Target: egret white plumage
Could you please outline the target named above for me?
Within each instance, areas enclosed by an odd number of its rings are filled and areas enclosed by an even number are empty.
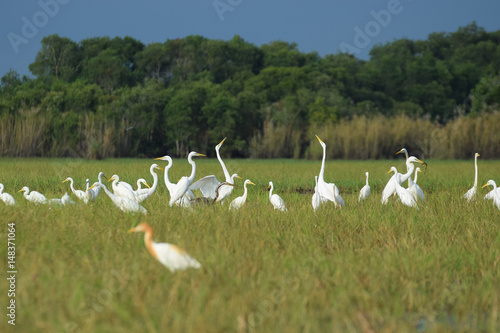
[[[4,189],[4,186],[1,182],[0,184],[0,200],[2,200],[6,205],[10,206],[14,206],[16,203],[15,198],[11,195],[8,193],[3,193]]]
[[[478,176],[478,172],[477,159],[480,155],[477,153],[475,153],[475,178],[473,187],[466,192],[463,196],[463,198],[467,199],[468,202],[472,201],[470,200],[475,200],[477,191]]]
[[[393,172],[394,172],[393,178],[394,177],[396,177],[396,182],[395,180],[394,184],[396,188],[395,191],[397,195],[403,204],[410,207],[417,207],[417,203],[414,198],[411,192],[403,187],[401,185],[402,182],[400,178],[401,178],[401,174],[397,171],[396,167],[392,166],[388,173]]]
[[[87,182],[86,191],[87,196],[89,201],[95,201],[99,194],[100,194],[101,188],[100,186],[94,186],[98,183],[102,183],[102,177],[105,177],[103,172],[99,172],[98,177],[98,182],[96,182],[92,185],[92,189],[89,185],[90,185],[90,181]]]
[[[20,190],[18,191],[20,192],[24,192],[23,194],[24,196],[27,200],[36,204],[45,204],[47,203],[47,199],[44,195],[39,192],[35,191],[31,191],[31,193],[29,188],[25,186]]]
[[[172,166],[173,163],[171,157],[167,155],[165,155],[165,156],[157,158],[154,159],[157,160],[166,160],[168,163],[166,167],[164,169],[164,181],[168,191],[169,191],[170,196],[171,198],[175,190],[176,184],[169,181],[169,170]],[[191,207],[190,203],[190,199],[194,199],[195,197],[191,190],[186,191],[187,197],[185,195],[175,202],[176,205],[186,208],[190,208]]]
[[[493,186],[492,197],[493,195],[493,203],[500,211],[500,195],[498,191],[497,193],[497,186],[495,181],[493,180],[489,180],[487,183],[482,186],[482,188],[486,187],[487,186]]]
[[[284,200],[277,194],[273,194],[273,192],[274,186],[272,181],[270,181],[269,184],[269,199],[275,210],[280,210],[286,212],[287,210]]]
[[[144,238],[145,246],[151,255],[172,272],[179,270],[185,270],[189,268],[193,268],[197,269],[201,267],[201,264],[196,260],[189,256],[186,251],[173,244],[165,243],[158,243],[153,241],[153,231],[150,225],[144,222],[133,228],[127,231],[130,233],[135,232],[144,232],[145,234]]]
[[[222,182],[217,186],[215,196],[214,198],[201,197],[199,198],[189,199],[192,207],[193,206],[194,206],[202,204],[208,205],[212,205],[216,203],[221,189],[224,187],[228,186],[232,187],[236,187],[236,185],[225,182]]]
[[[149,184],[147,182],[144,178],[139,178],[136,183],[137,185],[137,189],[133,192],[136,192],[143,189],[142,186],[143,185],[144,185],[148,188],[150,188]]]
[[[417,202],[419,200],[423,202],[424,202],[425,198],[424,193],[420,186],[417,183],[418,176],[418,172],[421,172],[421,170],[418,166],[415,171],[415,176],[414,180],[412,180],[408,189],[412,194]],[[411,179],[410,177],[409,180]]]
[[[143,201],[149,197],[155,192],[158,185],[158,176],[154,170],[156,169],[164,171],[162,170],[164,169],[160,168],[157,164],[152,164],[150,168],[150,172],[153,177],[153,184],[151,188],[143,178],[143,180],[147,186],[149,188],[143,189],[138,189],[138,190],[134,192],[135,196],[135,200],[139,203]]]
[[[195,177],[196,171],[196,165],[192,158],[198,156],[207,156],[193,151],[189,153],[188,157],[188,161],[192,166],[192,171],[189,177],[183,176],[175,186],[169,202],[170,207],[178,200],[183,197],[188,190],[193,181]]]
[[[131,185],[125,182],[121,181],[120,180],[119,176],[115,174],[108,181],[108,182],[112,181],[112,186],[114,194],[117,196],[125,197],[132,200],[135,200],[135,196],[134,191]],[[107,189],[105,186],[103,189]]]
[[[317,192],[321,197],[329,200],[334,202],[335,206],[345,206],[345,203],[343,199],[340,195],[338,188],[334,183],[326,183],[324,179],[325,164],[326,156],[326,145],[316,134],[316,137],[323,149],[323,155],[321,169],[318,178],[317,188]]]
[[[109,191],[105,185],[101,183],[96,183],[91,188],[95,186],[100,186],[108,196],[119,209],[126,213],[133,212],[131,213],[138,212],[142,213],[147,215],[147,210],[134,200],[127,197],[121,196],[116,195]]]
[[[358,201],[360,201],[364,200],[368,198],[370,194],[369,177],[369,172],[366,172],[365,175],[366,179],[366,183],[362,188],[360,191],[360,195],[359,196]]]
[[[70,177],[69,177],[64,180],[63,179],[63,183],[69,181],[70,183],[70,188],[73,193],[78,199],[82,201],[86,204],[88,203],[88,199],[89,199],[85,191],[81,190],[75,190],[74,186],[74,182],[72,178]]]
[[[236,198],[232,201],[229,207],[229,210],[238,210],[243,206],[246,201],[248,192],[247,188],[247,184],[254,185],[256,185],[248,179],[246,179],[244,183],[244,193],[243,195]]]
[[[54,205],[72,205],[76,203],[74,202],[73,202],[67,192],[61,197],[63,198],[59,199],[49,199],[48,202],[49,204]]]
[[[397,186],[393,183],[397,181],[400,186],[404,182],[411,177],[415,167],[412,163],[417,162],[423,164],[425,163],[413,156],[410,156],[406,161],[407,170],[408,170],[406,174],[398,174],[401,176],[396,177],[392,176],[384,189],[382,193],[382,199],[381,201],[383,205],[387,204],[389,199],[392,195],[396,193]]]

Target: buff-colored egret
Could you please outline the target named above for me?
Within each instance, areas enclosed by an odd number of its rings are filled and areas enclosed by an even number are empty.
[[[498,191],[497,193],[497,186],[495,181],[493,180],[489,180],[487,183],[482,186],[482,188],[486,187],[487,186],[493,186],[492,196],[493,198],[493,203],[500,211],[500,195]]]
[[[119,176],[115,174],[108,181],[108,182],[112,181],[112,186],[114,194],[117,196],[125,197],[132,200],[135,200],[135,196],[134,191],[131,185],[125,182],[121,181],[120,180]]]
[[[76,203],[74,202],[73,202],[67,192],[61,197],[63,198],[59,199],[49,199],[48,202],[49,204],[54,205],[72,205]]]
[[[345,203],[343,199],[340,195],[338,188],[334,183],[326,183],[324,179],[325,164],[326,156],[326,145],[316,134],[316,137],[323,149],[323,155],[320,173],[319,172],[317,188],[318,193],[321,197],[329,200],[334,202],[335,206],[345,206]]]
[[[0,200],[2,200],[6,205],[10,206],[14,206],[16,203],[15,198],[11,195],[8,193],[3,193],[4,187],[4,186],[1,182],[0,184]]]
[[[176,185],[174,189],[170,199],[169,204],[171,206],[178,200],[183,197],[188,190],[194,179],[196,174],[196,164],[192,158],[198,156],[207,156],[193,151],[189,153],[188,157],[188,161],[192,167],[192,171],[189,177],[183,176]]]
[[[368,198],[370,194],[369,177],[369,172],[366,172],[365,175],[366,179],[366,183],[362,188],[360,191],[360,195],[359,196],[358,201],[362,201]]]
[[[221,182],[217,187],[215,191],[215,195],[214,198],[201,197],[199,198],[190,199],[190,202],[191,206],[196,206],[204,204],[207,205],[212,205],[216,203],[218,198],[220,194],[219,194],[221,189],[227,186],[232,187],[236,187],[236,185],[229,183],[225,182]]]
[[[215,175],[211,175],[202,178],[199,180],[193,183],[190,187],[191,190],[200,189],[204,197],[211,198],[215,198],[215,190],[221,182],[218,181]],[[215,148],[217,158],[221,165],[225,178],[225,182],[230,184],[234,184],[234,178],[241,178],[236,174],[230,175],[220,155],[220,149],[226,138],[224,138]],[[220,201],[223,206],[224,200],[231,194],[233,190],[233,186],[225,186],[220,189],[218,198],[217,198],[216,202]]]
[[[236,198],[232,201],[229,207],[229,210],[238,210],[243,206],[246,201],[248,192],[247,187],[248,184],[252,185],[256,185],[253,182],[248,179],[246,179],[244,183],[244,193],[243,195]]]
[[[108,196],[119,209],[126,213],[133,212],[131,213],[139,212],[147,215],[147,210],[134,200],[127,197],[115,195],[110,191],[107,188],[103,183],[97,183],[90,188],[92,188],[95,186],[100,186]]]
[[[393,172],[394,172],[393,178],[394,177],[396,177],[396,181],[394,183],[395,187],[395,191],[401,202],[405,205],[411,207],[417,207],[417,203],[414,198],[411,192],[405,188],[401,186],[402,181],[401,180],[402,175],[397,171],[396,167],[392,166],[388,173]]]
[[[475,153],[475,178],[473,187],[466,192],[463,196],[463,198],[467,199],[468,202],[472,201],[470,200],[475,200],[477,191],[478,176],[478,172],[477,159],[480,155],[477,153]]]
[[[150,172],[153,177],[153,182],[152,187],[148,187],[150,186],[144,181],[148,188],[144,189],[138,189],[138,190],[134,192],[135,196],[135,200],[139,203],[140,203],[149,197],[154,194],[158,185],[158,176],[155,171],[155,169],[157,169],[163,171],[162,167],[161,169],[157,164],[152,164],[150,168]]]
[[[423,202],[425,201],[425,198],[424,193],[420,186],[417,184],[418,174],[421,170],[418,166],[415,171],[415,176],[414,180],[412,180],[408,189],[412,194],[413,195],[415,200],[417,201],[419,200]],[[409,180],[411,179],[410,177]]]
[[[31,193],[29,188],[25,186],[20,190],[17,192],[24,192],[23,194],[24,196],[27,200],[36,204],[45,204],[47,203],[47,199],[44,195],[39,192],[35,191],[31,191]]]
[[[172,272],[179,270],[185,270],[189,268],[194,268],[196,269],[201,268],[201,264],[196,260],[189,256],[186,251],[173,244],[165,243],[158,243],[153,241],[153,231],[150,225],[144,222],[133,228],[127,231],[130,233],[135,232],[145,232],[144,240],[146,248],[153,257]]]
[[[284,212],[288,211],[287,210],[284,200],[277,194],[273,194],[273,192],[274,186],[272,181],[270,181],[268,186],[269,192],[269,199],[275,210],[279,210]]]
[[[63,183],[69,181],[70,183],[70,188],[73,193],[78,199],[82,201],[86,204],[88,203],[88,197],[85,191],[81,190],[75,190],[74,186],[74,182],[72,178],[70,177],[69,177],[64,180],[63,179]]]
[[[389,199],[392,195],[396,193],[397,186],[393,183],[397,181],[400,186],[404,182],[411,177],[415,167],[413,163],[417,162],[423,164],[425,163],[413,156],[410,156],[406,161],[407,170],[408,170],[406,174],[402,174],[398,173],[400,175],[397,177],[393,176],[389,181],[384,189],[382,193],[382,204],[387,204]]]

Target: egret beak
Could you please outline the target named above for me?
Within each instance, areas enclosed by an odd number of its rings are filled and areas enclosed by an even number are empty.
[[[387,174],[391,173],[392,171],[392,169],[388,171]]]
[[[145,182],[144,183],[148,188],[152,188],[147,184],[149,183]]]
[[[417,172],[422,172],[421,169],[418,169]]]
[[[89,190],[95,187],[97,185],[95,184],[90,187],[89,187],[88,191]]]
[[[116,179],[114,178],[116,177],[111,177],[108,181],[109,182]]]
[[[241,177],[237,175],[237,176],[234,177],[241,179],[243,178]]]
[[[315,135],[317,139],[318,139],[320,143],[324,143],[323,142],[317,135]]]
[[[254,183],[250,181],[249,183],[248,181],[248,184],[255,185],[257,184],[254,184]]]
[[[22,189],[17,192],[21,192],[25,190],[23,189]]]
[[[421,161],[422,160],[417,159],[417,162],[421,163],[423,166],[425,162]]]
[[[206,156],[205,154],[197,153],[197,156],[207,157]]]
[[[481,187],[483,188],[489,185],[487,182],[486,184]]]
[[[61,182],[63,183],[67,181],[69,180],[67,179],[66,179]]]
[[[155,168],[162,170],[160,171],[164,171],[164,169],[158,166],[156,167]]]
[[[227,138],[226,136],[217,146],[220,147],[224,142]]]
[[[165,159],[166,156],[161,157],[155,158],[155,160],[161,160]]]
[[[402,149],[396,153],[394,154],[398,154],[403,153],[403,149]]]
[[[136,226],[135,228],[132,228],[128,230],[128,233],[138,232],[136,230]]]

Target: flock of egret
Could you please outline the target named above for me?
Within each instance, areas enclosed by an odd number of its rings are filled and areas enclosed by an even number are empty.
[[[170,156],[164,156],[155,159],[167,161],[167,166],[163,169],[155,163],[151,165],[150,172],[153,177],[153,183],[151,187],[144,179],[138,179],[136,191],[130,184],[123,181],[116,174],[109,178],[113,191],[112,193],[103,182],[104,172],[98,173],[98,181],[91,186],[88,178],[85,191],[75,189],[73,180],[70,176],[62,182],[69,182],[71,190],[75,196],[86,204],[97,199],[102,189],[115,205],[124,212],[135,212],[147,214],[147,210],[139,204],[155,193],[159,181],[156,170],[164,171],[164,180],[166,187],[170,194],[169,205],[189,208],[201,204],[214,204],[219,202],[223,205],[225,201],[233,192],[235,178],[242,178],[236,174],[230,175],[220,155],[219,151],[225,139],[215,147],[216,154],[224,173],[225,181],[219,182],[214,174],[204,177],[195,182],[196,170],[196,163],[192,158],[205,155],[193,151],[188,156],[188,161],[192,167],[191,175],[182,177],[177,183],[172,183],[169,179],[169,170],[172,166],[172,160]],[[425,198],[424,193],[417,183],[418,174],[421,170],[415,167],[414,163],[426,164],[414,156],[408,156],[407,150],[403,148],[395,154],[405,153],[407,172],[401,174],[393,165],[387,173],[394,173],[387,183],[383,191],[381,201],[383,205],[387,204],[392,196],[397,197],[403,205],[416,208],[419,201],[423,202]],[[166,243],[156,243],[152,241],[152,228],[146,223],[142,223],[128,232],[145,232],[144,242],[151,255],[172,271],[190,267],[199,268],[200,264],[183,250],[174,245]],[[337,186],[333,183],[328,183],[324,180],[326,153],[326,145],[320,138],[316,136],[323,149],[323,156],[319,175],[315,177],[314,193],[312,197],[312,206],[315,212],[321,205],[331,201],[337,207],[345,207],[345,202],[341,195]],[[44,195],[25,186],[20,191],[28,201],[38,204],[56,204],[61,205],[74,204],[67,193],[60,199],[47,199]],[[269,181],[269,200],[275,210],[287,211],[285,203],[279,195],[273,193],[274,186],[272,181]],[[244,194],[232,201],[229,206],[229,210],[238,210],[245,204],[248,193],[247,185],[256,185],[248,179],[244,181]],[[483,187],[492,185],[494,189],[483,198],[492,200],[500,211],[500,189],[493,180],[489,180]],[[477,185],[478,177],[477,158],[479,154],[475,153],[475,178],[474,185],[463,197],[469,201],[474,200],[477,194]],[[360,191],[358,201],[366,200],[370,196],[369,173],[366,171],[366,183]],[[6,205],[15,205],[16,201],[13,196],[7,193],[3,193],[4,185],[0,183],[0,198]],[[200,190],[203,198],[196,198],[193,191]],[[408,188],[402,186],[408,180]],[[414,179],[410,178],[415,173]],[[147,188],[142,188],[143,183]]]

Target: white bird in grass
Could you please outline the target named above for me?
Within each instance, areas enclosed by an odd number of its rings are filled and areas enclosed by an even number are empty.
[[[383,205],[387,204],[389,199],[392,195],[396,193],[397,186],[393,183],[397,181],[400,186],[404,182],[411,177],[415,167],[412,163],[417,162],[423,164],[425,163],[413,156],[410,156],[406,161],[407,170],[408,170],[406,174],[398,174],[401,176],[395,177],[395,175],[391,177],[389,181],[385,187],[382,194],[382,199],[381,201]]]
[[[144,232],[145,234],[144,238],[145,246],[151,255],[172,272],[179,270],[185,270],[189,268],[193,268],[197,269],[201,268],[201,264],[196,260],[189,256],[186,251],[173,244],[165,243],[158,243],[153,241],[153,231],[150,225],[144,222],[133,228],[127,231],[130,233],[135,232]]]
[[[75,190],[74,186],[74,182],[72,178],[70,176],[63,181],[63,183],[69,181],[70,183],[70,188],[73,193],[78,199],[83,201],[86,205],[88,202],[88,196],[85,191],[79,190]]]
[[[50,199],[49,198],[48,203],[52,205],[54,204],[59,205],[72,205],[76,203],[72,201],[67,192],[66,192],[61,199]]]
[[[244,183],[244,193],[243,195],[236,198],[232,201],[229,207],[229,210],[238,210],[243,206],[246,201],[247,197],[247,184],[256,185],[248,179],[246,179]]]
[[[269,183],[269,199],[275,210],[277,209],[282,211],[285,212],[287,211],[284,200],[277,194],[272,194],[274,187],[272,180]]]
[[[483,188],[489,185],[493,186],[493,191],[491,191],[492,195],[493,204],[500,210],[500,195],[498,191],[496,190],[498,189],[496,184],[494,180],[489,180],[486,184],[481,187]]]
[[[0,184],[0,200],[2,200],[6,205],[10,206],[14,206],[16,203],[15,198],[11,195],[7,193],[3,193],[4,187],[4,186],[1,182]]]
[[[154,159],[157,160],[166,160],[168,163],[166,167],[164,169],[164,181],[168,191],[169,191],[170,196],[171,198],[175,190],[176,184],[169,181],[169,170],[172,166],[173,163],[171,157],[167,155],[165,155],[165,156],[157,158]],[[189,190],[186,192],[188,196],[184,196],[175,202],[176,205],[186,208],[190,208],[191,207],[190,203],[190,199],[194,199],[195,197],[193,193]]]
[[[189,188],[192,190],[200,189],[204,197],[211,198],[213,199],[215,196],[215,191],[218,186],[221,182],[218,181],[215,175],[210,175],[200,179],[192,184]],[[230,175],[221,157],[219,152],[220,148],[226,139],[225,137],[215,148],[217,158],[219,161],[222,167],[226,183],[234,184],[234,178],[241,178],[236,174]],[[220,188],[219,195],[216,202],[220,201],[223,206],[224,200],[231,194],[233,190],[233,186],[225,186]]]
[[[393,178],[394,177],[397,179],[394,183],[395,187],[395,191],[397,195],[403,204],[410,207],[417,207],[417,203],[414,198],[411,192],[403,187],[401,185],[402,181],[401,179],[402,175],[397,171],[396,167],[393,166],[387,173],[394,172]]]
[[[18,191],[20,192],[24,192],[23,194],[24,196],[27,200],[36,204],[46,204],[47,202],[47,198],[42,194],[36,191],[31,191],[31,193],[29,188],[25,186],[20,190]]]
[[[193,181],[195,177],[196,171],[196,165],[192,158],[198,156],[207,156],[193,151],[189,153],[188,157],[188,161],[192,166],[192,171],[189,177],[183,176],[176,185],[170,199],[169,204],[171,206],[178,200],[183,197],[188,190]]]
[[[497,188],[492,190],[485,195],[483,199],[486,200],[493,200],[495,195],[500,196],[500,189],[498,186]]]
[[[216,203],[219,195],[219,193],[222,188],[227,186],[236,187],[236,185],[225,182],[223,182],[218,185],[216,189],[216,193],[214,198],[201,197],[199,198],[189,199],[190,201],[190,207],[195,206],[203,204],[208,205],[212,205]]]
[[[87,180],[86,193],[89,201],[95,201],[101,191],[101,187],[99,186],[95,186],[96,184],[101,183],[102,183],[102,177],[105,177],[103,172],[99,172],[98,177],[98,182],[96,182],[92,185],[92,189],[90,186],[89,188],[90,182],[87,178]]]
[[[139,212],[147,215],[147,210],[134,200],[123,196],[119,196],[114,194],[110,191],[109,191],[105,185],[101,183],[97,183],[90,188],[92,188],[95,186],[100,186],[113,202],[120,210],[127,213],[132,212],[132,213]]]
[[[329,200],[334,202],[335,206],[345,206],[345,203],[343,199],[340,195],[338,188],[334,183],[326,183],[324,179],[324,175],[326,155],[326,145],[316,134],[316,137],[320,143],[323,149],[323,155],[321,169],[318,178],[317,188],[317,192],[321,197]]]
[[[369,177],[369,172],[367,172],[365,173],[366,179],[366,183],[360,191],[360,195],[359,196],[358,201],[360,201],[364,200],[368,198],[370,194]]]
[[[143,185],[144,185],[148,188],[150,188],[149,184],[147,182],[144,178],[139,178],[136,183],[137,185],[137,189],[133,192],[135,192],[139,191],[143,189],[142,186]]]
[[[163,171],[162,167],[161,169],[157,164],[152,164],[150,168],[150,172],[153,177],[153,184],[151,188],[144,179],[142,179],[148,188],[144,189],[138,189],[138,190],[134,192],[135,196],[135,200],[139,203],[140,203],[149,197],[154,194],[158,185],[158,175],[156,174],[154,170],[158,169]],[[139,187],[139,182],[138,185]]]
[[[468,202],[472,201],[470,200],[475,200],[477,190],[478,176],[478,172],[477,159],[480,155],[477,153],[475,153],[475,178],[473,187],[467,191],[467,193],[463,195],[463,198],[467,199]]]
[[[112,184],[113,191],[115,195],[128,198],[132,200],[136,200],[135,199],[134,191],[131,185],[125,182],[121,181],[120,180],[119,176],[115,174],[108,181],[108,182],[113,181]]]
[[[424,202],[425,198],[423,190],[420,187],[417,183],[418,173],[422,171],[421,170],[418,166],[415,171],[415,179],[411,181],[410,185],[408,189],[412,194],[417,202],[419,200],[423,202]],[[411,178],[408,179],[411,180]]]

